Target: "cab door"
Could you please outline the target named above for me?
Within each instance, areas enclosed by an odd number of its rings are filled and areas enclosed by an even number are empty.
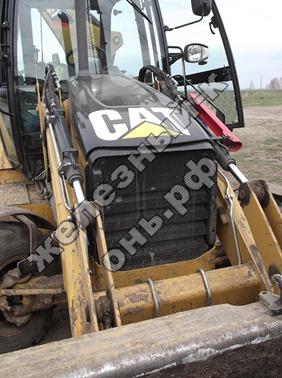
[[[187,0],[179,0],[176,2],[159,2],[163,19],[165,33],[168,45],[168,54],[170,69],[171,73],[177,81],[179,89],[191,93],[195,95],[208,106],[225,125],[231,129],[244,126],[244,121],[242,105],[239,85],[235,63],[229,41],[219,12],[215,1],[212,2],[212,10],[209,15],[202,18],[194,14],[192,9],[191,2]],[[203,44],[209,48],[209,58],[199,63],[188,63],[183,58],[185,46],[196,43]]]
[[[42,85],[45,73],[45,62],[38,62],[39,52],[35,42],[35,37],[40,40],[44,30],[40,27],[40,16],[38,10],[32,7],[37,2],[26,2],[22,0],[11,1],[5,0],[0,1],[1,9],[1,51],[0,106],[0,114],[2,118],[1,127],[1,135],[8,159],[16,164],[20,165],[22,172],[27,178],[31,178],[35,176],[43,166],[42,144],[39,117],[37,112],[38,98],[36,88],[37,83]]]
[[[8,17],[8,1],[1,0],[0,4],[1,30],[0,35],[1,42],[0,51],[0,134],[2,146],[1,145],[1,169],[6,168],[11,168],[17,165],[18,161],[12,128],[12,123],[14,116],[13,111],[11,108],[9,98],[9,85],[12,85],[9,81],[9,67],[11,66],[10,45],[9,41],[10,25]],[[2,161],[5,161],[5,165],[2,164]],[[5,160],[8,158],[9,162]]]

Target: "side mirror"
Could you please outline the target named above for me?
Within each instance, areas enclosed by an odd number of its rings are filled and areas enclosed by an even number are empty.
[[[198,16],[207,16],[211,12],[212,4],[212,0],[191,0],[193,13]]]
[[[209,50],[208,46],[201,44],[190,44],[185,46],[184,50],[184,54],[183,56],[185,61],[189,63],[200,63],[204,64],[207,62],[203,62],[208,59],[209,55]]]

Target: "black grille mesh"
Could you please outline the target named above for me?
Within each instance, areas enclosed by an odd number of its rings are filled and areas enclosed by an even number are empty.
[[[212,150],[190,150],[183,152],[165,152],[158,154],[152,162],[144,161],[146,167],[141,173],[130,163],[127,157],[101,158],[96,161],[92,174],[94,173],[94,190],[101,184],[110,184],[116,192],[115,200],[109,205],[103,208],[103,219],[108,249],[120,249],[125,255],[125,262],[121,270],[127,270],[192,259],[196,258],[206,252],[215,241],[216,215],[216,184],[209,189],[205,184],[198,190],[191,190],[184,185],[184,176],[190,170],[186,165],[191,159],[196,165],[204,156],[214,161],[214,154]],[[176,185],[181,185],[189,192],[190,198],[184,206],[189,210],[182,217],[163,197]],[[111,181],[111,175],[120,165],[125,165],[134,172],[135,178],[127,188],[119,189],[115,187],[121,180]],[[124,237],[130,241],[131,237],[128,233],[134,226],[148,241],[141,246],[137,243],[133,244],[136,252],[132,255],[120,245],[119,240]],[[162,227],[151,237],[137,222],[144,217],[148,221],[156,216],[161,217],[163,222]],[[168,220],[164,215],[168,209],[173,212],[173,216]],[[216,173],[210,178],[216,183]]]

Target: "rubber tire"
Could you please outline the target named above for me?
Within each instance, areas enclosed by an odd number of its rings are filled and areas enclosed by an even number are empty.
[[[27,228],[24,224],[12,222],[0,222],[0,278],[2,271],[3,273],[9,264],[11,268],[15,267],[17,262],[23,258],[28,257],[29,253],[29,233]],[[21,327],[9,326],[14,333],[12,336],[1,335],[1,320],[0,323],[0,354],[9,352],[29,347],[39,342],[44,335],[45,329],[52,317],[53,309],[49,309],[42,311],[34,312],[30,320]],[[6,324],[3,320],[2,333]]]

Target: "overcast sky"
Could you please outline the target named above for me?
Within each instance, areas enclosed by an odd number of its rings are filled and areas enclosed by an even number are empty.
[[[273,77],[282,77],[282,11],[282,0],[276,0],[267,1],[263,0],[217,0],[218,7],[220,10],[232,47],[237,67],[240,82],[242,87],[248,87],[252,80],[256,88],[260,88],[261,77],[263,89]]]
[[[223,20],[231,45],[237,68],[241,88],[248,88],[252,80],[256,88],[259,89],[262,83],[262,89],[275,77],[282,78],[282,0],[276,0],[266,1],[264,0],[216,0],[217,4]],[[190,0],[160,0],[160,3],[168,8],[169,23],[175,26],[184,21],[184,16],[190,3]],[[182,40],[184,45],[189,33],[190,26],[177,31],[176,43]],[[206,33],[201,37],[198,32],[194,42],[203,42],[212,47],[212,42],[208,39],[213,37],[209,32],[210,38]],[[174,32],[170,33],[169,39]]]

